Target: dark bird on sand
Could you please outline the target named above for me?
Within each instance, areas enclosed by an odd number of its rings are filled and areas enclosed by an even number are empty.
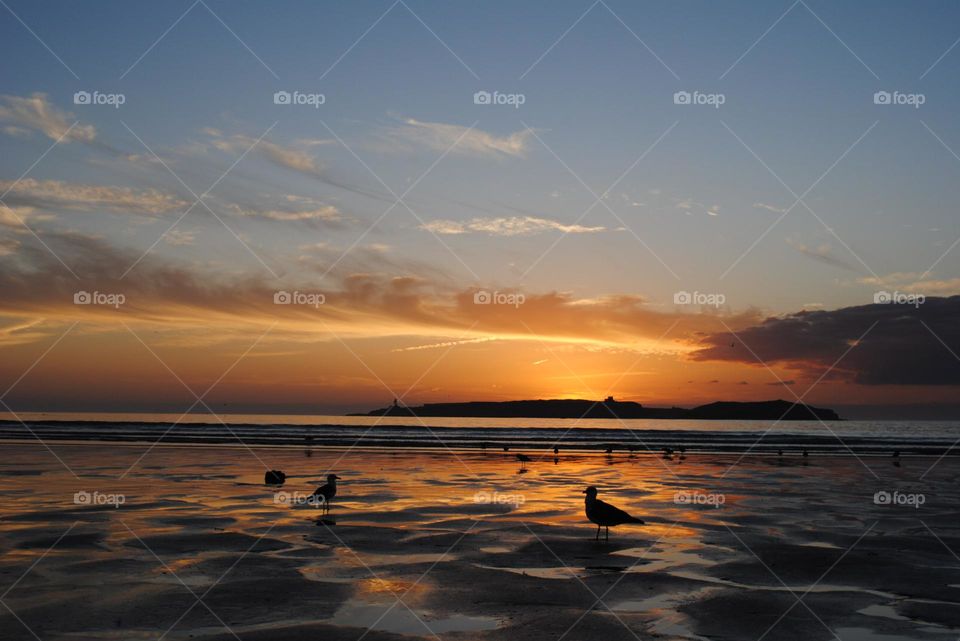
[[[808,451],[805,448],[802,453],[803,458],[804,457],[808,457],[809,455]]]
[[[326,484],[320,487],[309,497],[314,503],[322,499],[323,503],[324,512],[329,512],[330,503],[337,493],[337,486],[336,481],[342,478],[334,474],[328,474]]]
[[[521,453],[517,453],[516,456],[517,460],[521,462],[522,463],[530,462],[533,460],[528,456],[526,455]]]
[[[559,453],[559,449],[558,447],[554,447],[553,450],[554,455],[557,455]]]
[[[508,452],[510,448],[508,447],[510,446],[504,446],[503,449],[504,452]]]
[[[606,454],[612,454],[613,450],[613,449],[608,447],[605,451]]]
[[[594,540],[598,540],[601,527],[606,528],[606,539],[609,540],[609,527],[625,524],[645,524],[642,520],[634,517],[624,511],[597,498],[597,487],[591,486],[582,491],[585,495],[585,512],[587,519],[599,526]]]

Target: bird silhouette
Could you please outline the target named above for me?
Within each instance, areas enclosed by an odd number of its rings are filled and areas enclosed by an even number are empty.
[[[334,474],[328,474],[327,479],[327,483],[315,490],[309,498],[314,503],[322,499],[323,503],[324,512],[328,514],[330,503],[337,493],[337,486],[336,481],[342,478]]]
[[[520,462],[521,466],[521,473],[526,471],[525,464],[533,460],[528,456],[521,453],[516,453],[516,459]]]
[[[595,540],[599,540],[599,536],[601,527],[606,528],[606,539],[609,540],[609,527],[624,524],[645,524],[642,520],[634,517],[624,511],[597,498],[598,489],[591,485],[582,492],[586,494],[585,501],[585,512],[587,519],[598,525]]]

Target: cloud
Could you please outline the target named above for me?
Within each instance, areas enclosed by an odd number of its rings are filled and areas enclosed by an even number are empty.
[[[164,234],[163,239],[167,244],[174,246],[182,246],[193,245],[195,240],[195,233],[176,229],[171,229]]]
[[[47,249],[25,234],[15,254],[0,257],[0,314],[21,318],[82,319],[94,326],[123,331],[120,322],[147,323],[179,331],[216,327],[222,337],[248,335],[251,326],[267,327],[278,321],[277,333],[300,340],[327,340],[329,328],[344,336],[435,336],[457,341],[480,338],[567,343],[598,350],[613,349],[665,354],[686,353],[697,337],[722,330],[721,318],[711,315],[679,314],[657,310],[635,296],[611,296],[583,300],[562,292],[526,292],[523,305],[477,304],[475,288],[461,288],[440,270],[430,272],[417,265],[399,262],[376,248],[368,252],[359,247],[348,253],[351,264],[319,281],[316,274],[342,253],[328,246],[317,248],[316,269],[273,279],[256,270],[246,274],[229,274],[156,255],[148,256],[121,280],[121,276],[140,256],[140,251],[120,248],[105,240],[75,233],[44,232],[44,242],[82,278],[81,282],[65,276],[66,270]],[[73,305],[73,294],[79,290],[124,293],[127,302],[120,307]],[[274,305],[274,293],[279,290],[324,293],[324,305]],[[749,327],[760,320],[756,313],[724,316],[729,327]],[[671,341],[659,340],[669,330]]]
[[[27,207],[44,208],[59,208],[85,211],[104,210],[154,215],[185,207],[189,203],[174,196],[154,189],[145,189],[141,190],[125,187],[80,184],[51,180],[40,180],[26,178],[18,182],[8,181],[0,181],[0,192],[9,190],[4,200],[10,203]]]
[[[90,143],[96,139],[96,130],[94,126],[77,124],[71,128],[72,123],[76,122],[74,114],[62,111],[50,103],[45,93],[35,93],[28,97],[0,95],[0,121],[12,124],[4,130],[9,134],[12,130],[15,136],[24,129],[39,131],[51,139],[65,142],[76,141]]]
[[[407,145],[421,146],[440,152],[445,152],[449,149],[454,153],[484,157],[523,157],[528,150],[528,146],[533,133],[530,129],[521,130],[505,136],[499,136],[474,128],[442,123],[420,121],[407,117],[402,125],[391,127],[386,130],[386,136],[399,145],[398,149],[405,149]]]
[[[927,295],[952,295],[960,293],[960,278],[944,279],[928,279],[929,274],[922,274],[915,272],[896,272],[884,276],[876,277],[871,276],[860,278],[857,282],[883,289],[898,290],[910,293],[921,293]]]
[[[753,208],[762,209],[776,213],[783,213],[787,210],[785,208],[781,208],[773,205],[758,202],[753,204]]]
[[[719,216],[720,205],[715,205],[709,206],[694,200],[691,197],[677,200],[675,207],[684,211],[689,215],[695,210],[698,210],[710,216]],[[640,205],[640,203],[633,203],[633,205]]]
[[[832,252],[832,247],[828,244],[822,244],[816,248],[812,248],[804,244],[788,239],[787,244],[803,255],[819,262],[835,267],[849,271],[860,271],[857,267],[842,259],[837,257]]]
[[[449,220],[436,220],[423,224],[421,228],[438,234],[453,235],[472,233],[485,233],[497,236],[507,236],[530,235],[548,231],[560,231],[566,233],[592,233],[606,231],[605,227],[588,227],[575,224],[565,224],[557,221],[531,216],[503,217],[475,218],[464,222]]]
[[[302,222],[333,227],[342,227],[346,220],[345,216],[336,206],[322,203],[310,202],[300,207],[260,209],[229,204],[229,208],[239,215],[281,222]]]
[[[238,155],[247,152],[255,154],[276,166],[316,179],[324,184],[379,201],[393,204],[396,200],[395,196],[380,190],[367,188],[333,177],[328,165],[312,155],[307,149],[320,145],[321,141],[299,138],[295,145],[286,145],[265,139],[259,139],[243,134],[225,135],[218,129],[207,127],[200,131],[214,139],[208,143],[218,150]],[[329,144],[323,140],[324,145]]]
[[[865,385],[960,385],[960,361],[954,354],[960,354],[960,295],[946,298],[927,298],[923,305],[879,304],[850,307],[829,311],[803,311],[780,317],[771,317],[756,325],[735,331],[736,335],[724,331],[703,336],[700,348],[690,355],[694,360],[738,362],[760,366],[757,357],[768,365],[779,364],[815,379],[830,370],[833,377]]]

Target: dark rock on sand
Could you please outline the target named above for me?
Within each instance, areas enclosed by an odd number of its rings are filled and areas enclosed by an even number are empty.
[[[278,470],[268,470],[264,476],[264,483],[267,485],[283,485],[286,478],[285,472]]]

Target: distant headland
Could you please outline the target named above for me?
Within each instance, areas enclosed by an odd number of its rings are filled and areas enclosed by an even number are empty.
[[[478,401],[454,403],[434,403],[413,407],[402,405],[395,400],[392,405],[365,413],[351,414],[357,416],[479,417],[496,418],[652,419],[722,420],[781,420],[785,421],[808,420],[836,421],[842,420],[834,410],[781,400],[746,402],[721,401],[691,408],[669,407],[647,407],[633,401],[618,401],[610,397],[602,401],[574,399],[528,400],[493,402]]]

